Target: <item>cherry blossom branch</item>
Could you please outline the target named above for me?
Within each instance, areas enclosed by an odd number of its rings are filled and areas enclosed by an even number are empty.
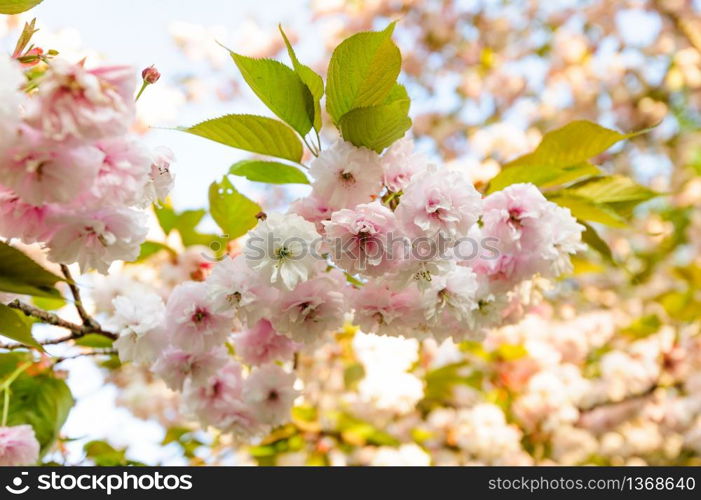
[[[630,395],[618,401],[603,401],[585,408],[580,409],[581,413],[579,421],[579,426],[588,427],[588,421],[595,419],[604,412],[614,412],[613,416],[609,415],[609,420],[615,422],[622,421],[630,417],[630,412],[635,412],[639,411],[639,405],[643,404],[659,389],[667,389],[672,388],[681,389],[684,383],[677,381],[672,384],[664,384],[658,380],[642,391]]]
[[[647,398],[653,394],[658,388],[663,386],[656,382],[650,385],[649,387],[642,391],[637,393],[631,394],[620,400],[616,401],[606,400],[594,404],[580,409],[582,412],[587,413],[606,407],[612,407],[626,403]]]
[[[101,330],[100,324],[88,314],[83,307],[79,289],[72,277],[69,268],[65,265],[61,263],[61,271],[66,279],[72,295],[74,299],[74,304],[80,317],[83,321],[83,325],[95,330]]]
[[[72,340],[78,339],[88,334],[94,334],[101,335],[114,340],[119,336],[115,333],[102,329],[99,324],[90,318],[89,324],[79,325],[63,319],[57,315],[24,303],[16,299],[6,305],[9,307],[21,311],[26,316],[38,319],[44,323],[64,328],[69,330],[73,333],[67,336],[42,342],[41,345],[47,345],[56,344]]]
[[[66,320],[55,314],[22,302],[18,298],[7,304],[7,306],[22,312],[25,316],[37,319],[44,323],[70,330],[70,334],[65,336],[40,342],[41,346],[59,344],[73,340],[77,340],[89,334],[97,334],[113,340],[118,338],[117,334],[103,329],[99,323],[89,315],[83,306],[80,291],[73,278],[68,267],[62,264],[61,270],[68,284],[77,311],[82,321],[81,325]],[[12,350],[27,347],[23,344],[0,344],[0,349]]]
[[[105,355],[110,356],[116,354],[116,350],[102,350],[98,351],[91,351],[78,353],[73,355],[67,356],[58,357],[54,359],[53,364],[55,365],[64,361],[88,356],[94,356]]]

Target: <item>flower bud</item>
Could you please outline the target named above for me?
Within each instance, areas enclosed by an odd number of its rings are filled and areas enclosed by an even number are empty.
[[[142,71],[142,76],[143,80],[149,84],[153,84],[157,82],[161,76],[159,71],[158,71],[153,64]]]

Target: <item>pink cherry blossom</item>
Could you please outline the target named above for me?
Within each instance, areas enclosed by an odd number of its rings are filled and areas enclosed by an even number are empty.
[[[312,345],[322,342],[330,332],[342,326],[345,309],[345,296],[343,291],[346,286],[344,276],[339,271],[331,271],[315,278],[301,283],[293,290],[281,293],[280,297],[273,307],[273,316],[271,321],[275,329],[295,341],[308,345]]]
[[[535,262],[526,254],[518,254],[514,255],[503,253],[492,259],[478,259],[470,263],[470,267],[479,275],[484,276],[489,280],[491,288],[495,291],[500,292],[504,292],[511,289],[520,282],[533,276],[538,269],[534,266]]]
[[[235,312],[241,320],[253,325],[263,316],[269,314],[270,305],[276,300],[279,292],[264,281],[260,274],[254,271],[247,265],[245,256],[239,255],[233,258],[227,257],[216,263],[210,275],[206,280],[207,296],[214,311],[221,314]]]
[[[0,150],[7,146],[6,142],[19,125],[21,117],[20,111],[20,107],[26,97],[20,89],[26,83],[26,79],[22,73],[20,64],[15,60],[3,54],[0,57]]]
[[[388,284],[373,280],[351,293],[351,305],[355,312],[354,321],[364,332],[381,335],[400,336],[405,334],[419,322],[419,314],[421,307],[419,291],[415,286],[407,286],[400,289],[395,289]]]
[[[68,264],[78,262],[83,272],[93,268],[105,275],[114,260],[134,261],[139,254],[141,243],[145,240],[147,229],[144,213],[132,209],[117,207],[106,207],[101,209],[80,214],[57,214],[51,218],[51,223],[56,225],[56,231],[48,243],[49,252],[48,257],[53,262]]]
[[[205,425],[211,425],[220,429],[225,432],[232,432],[236,437],[247,438],[265,433],[267,427],[258,422],[251,410],[242,400],[243,382],[240,365],[232,360],[230,361],[205,383],[200,385],[191,380],[186,381],[183,392],[183,400],[186,411],[196,417]]]
[[[287,214],[271,213],[250,232],[244,251],[247,263],[251,269],[255,270],[268,282],[275,287],[290,290],[294,288],[298,283],[314,276],[324,264],[319,251],[321,241],[314,225],[296,214]]]
[[[324,234],[324,227],[323,222],[328,221],[331,217],[333,210],[325,200],[311,194],[292,203],[289,212],[296,214],[302,217],[306,220],[315,224],[317,230],[320,234]]]
[[[485,198],[485,209],[481,234],[494,240],[499,254],[498,258],[487,261],[476,262],[473,266],[478,273],[489,275],[493,280],[502,282],[502,288],[538,273],[550,277],[554,277],[570,270],[570,255],[584,248],[581,239],[581,234],[584,229],[566,208],[560,207],[547,200],[537,188],[531,184],[514,184]]]
[[[129,291],[128,295],[117,296],[112,302],[115,313],[108,319],[108,326],[119,334],[119,338],[113,343],[122,362],[131,361],[140,364],[149,365],[157,358],[166,340],[163,326],[165,319],[165,304],[160,296],[152,292],[146,292],[138,289]]]
[[[395,213],[400,224],[409,236],[433,238],[439,234],[450,240],[467,236],[469,229],[480,217],[482,210],[481,196],[475,189],[466,173],[448,168],[439,168],[432,166],[425,171],[414,176],[406,188]]]
[[[22,201],[14,192],[7,188],[0,186],[0,235],[6,238],[18,238],[28,244],[49,239],[53,232],[54,228],[46,222],[52,212],[49,205],[35,206]]]
[[[502,240],[494,236],[485,236],[485,228],[474,227],[470,232],[470,238],[479,244],[480,251],[460,264],[470,267],[480,278],[484,278],[491,291],[498,293],[505,293],[524,280],[532,278],[543,266],[543,259],[539,257],[537,253],[516,251],[509,243],[505,245]]]
[[[422,301],[426,320],[431,324],[441,327],[441,323],[444,319],[444,313],[447,313],[459,322],[469,326],[473,310],[477,308],[476,296],[478,288],[477,276],[470,268],[454,265],[451,271],[443,275],[433,276],[429,287],[422,292]]]
[[[19,425],[11,427],[0,427],[0,466],[22,466],[35,465],[39,458],[40,446],[36,438],[34,430],[31,425]]]
[[[261,422],[272,425],[278,425],[290,420],[290,413],[294,400],[299,394],[293,387],[296,378],[294,374],[285,372],[282,368],[274,364],[268,364],[254,369],[245,381],[243,392],[243,400],[251,409],[256,418]]]
[[[71,138],[82,140],[94,139],[123,134],[133,120],[134,108],[135,75],[130,67],[122,66],[103,67],[87,70],[82,63],[74,64],[59,58],[55,58],[40,83],[37,95],[32,99],[27,118],[28,122],[40,129],[51,140],[62,141]]]
[[[539,190],[533,184],[513,184],[500,191],[494,192],[484,199],[483,230],[484,235],[494,237],[499,240],[499,247],[504,251],[511,252],[515,251],[526,252],[538,251],[545,237],[544,232],[544,224],[541,223],[541,219],[548,209],[548,202]]]
[[[511,298],[508,294],[499,291],[488,278],[477,273],[477,279],[478,287],[475,295],[476,307],[473,311],[472,318],[472,330],[483,335],[482,329],[493,327],[501,322],[510,303]]]
[[[255,324],[254,326],[235,335],[233,340],[236,352],[246,364],[259,365],[275,361],[286,361],[292,358],[295,351],[299,350],[302,346],[292,341],[287,337],[276,332],[268,320],[262,319]]]
[[[541,270],[542,274],[548,277],[555,277],[572,271],[570,255],[583,250],[587,247],[582,241],[582,235],[585,228],[575,220],[569,209],[550,202],[542,222],[547,234],[546,239],[548,243],[542,254],[549,263],[548,269]]]
[[[398,235],[396,220],[393,212],[378,202],[367,204],[361,204],[352,209],[342,209],[334,213],[331,220],[323,223],[326,231],[326,242],[336,263],[345,270],[352,274],[361,274],[369,276],[379,276],[391,270],[396,262],[392,260],[393,255],[391,238]]]
[[[197,353],[209,350],[224,343],[233,326],[233,316],[231,312],[217,312],[207,296],[207,285],[202,282],[186,282],[175,287],[167,301],[166,312],[166,328],[173,344],[186,352]]]
[[[91,186],[97,175],[105,154],[98,149],[88,145],[69,145],[45,140],[38,131],[28,127],[23,127],[19,130],[17,139],[0,160],[0,182],[15,192],[23,201],[35,205],[51,202],[70,202]]]
[[[383,154],[381,160],[383,171],[383,184],[392,192],[399,193],[407,187],[414,175],[423,171],[428,167],[428,158],[424,155],[414,151],[414,144],[412,140],[407,138],[403,138],[392,144]]]
[[[365,148],[358,148],[347,142],[339,140],[330,148],[323,150],[318,157],[313,160],[310,169],[310,173],[314,179],[312,184],[313,194],[317,199],[323,200],[335,209],[350,208],[362,203],[369,203],[379,194],[382,187],[382,169],[378,155],[372,151]]]
[[[164,202],[172,190],[175,182],[175,177],[171,170],[171,165],[175,160],[173,152],[165,146],[159,146],[153,150],[151,168],[149,176],[150,180],[145,189],[143,204],[147,205],[153,202]]]
[[[98,203],[136,205],[141,204],[146,184],[150,181],[151,161],[151,153],[142,143],[136,140],[121,136],[102,139],[96,143],[96,147],[102,151],[104,155],[96,180],[87,199]]]
[[[198,353],[190,353],[172,346],[163,351],[152,367],[152,371],[163,379],[172,390],[182,390],[186,379],[190,379],[194,385],[199,386],[205,385],[210,378],[218,373],[229,361],[230,357],[224,347],[217,347],[211,350]]]

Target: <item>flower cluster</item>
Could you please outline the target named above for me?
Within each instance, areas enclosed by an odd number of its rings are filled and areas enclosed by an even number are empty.
[[[17,238],[26,243],[43,243],[48,249],[48,259],[61,264],[79,263],[82,271],[93,269],[105,274],[114,260],[135,260],[147,233],[145,207],[168,196],[173,180],[170,170],[172,155],[165,147],[151,151],[137,139],[130,136],[128,130],[134,119],[135,74],[130,67],[110,66],[88,69],[83,62],[75,64],[55,58],[28,82],[18,62],[3,57],[0,61],[0,186],[0,235],[7,238]]]
[[[40,446],[35,434],[34,430],[31,425],[19,425],[10,427],[0,427],[0,466],[21,466],[34,465],[37,461],[39,457]]]
[[[219,261],[203,281],[187,281],[174,287],[165,304],[159,296],[136,293],[114,299],[113,326],[121,335],[116,344],[121,358],[147,365],[174,390],[182,391],[186,411],[202,422],[243,437],[257,436],[286,420],[296,394],[295,379],[275,362],[288,362],[297,350],[323,345],[350,318],[367,333],[417,339],[482,340],[488,328],[501,324],[522,300],[521,287],[535,276],[556,277],[569,268],[569,256],[581,248],[581,228],[567,210],[547,201],[534,185],[517,184],[483,198],[463,171],[430,165],[425,157],[413,151],[413,142],[402,139],[383,155],[340,141],[320,154],[311,164],[312,193],[293,204],[289,214],[267,213],[249,234],[242,252]],[[235,350],[236,359],[227,352],[226,345]]]

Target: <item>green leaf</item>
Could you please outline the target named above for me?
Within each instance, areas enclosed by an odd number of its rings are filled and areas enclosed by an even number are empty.
[[[613,255],[611,250],[607,243],[604,241],[593,227],[582,220],[577,221],[586,228],[582,235],[582,241],[603,256],[605,260],[610,263],[614,263]]]
[[[28,376],[25,371],[10,385],[11,396],[8,414],[8,425],[12,426],[26,424],[31,425],[41,446],[41,455],[45,454],[56,440],[74,402],[70,390],[64,381],[47,374]],[[5,403],[0,401],[0,410]],[[7,353],[0,356],[5,357]]]
[[[302,143],[291,128],[273,118],[246,114],[231,114],[202,122],[189,128],[184,128],[180,130],[196,135],[236,148],[252,152],[285,159],[298,163],[302,159],[303,150]]]
[[[612,175],[597,177],[583,181],[574,186],[567,188],[565,192],[569,194],[589,199],[601,203],[623,203],[632,202],[641,203],[659,195],[648,188],[638,184],[630,178],[620,175]]]
[[[60,293],[54,287],[55,283],[63,279],[48,271],[21,252],[8,244],[0,242],[0,291],[37,296],[55,298],[61,298]]]
[[[230,167],[229,174],[244,177],[252,181],[274,184],[309,184],[309,181],[305,174],[296,167],[276,162],[256,160],[244,160],[234,164]]]
[[[168,428],[163,439],[160,444],[164,446],[173,442],[180,440],[182,436],[192,433],[192,429],[186,427],[182,427],[176,426]]]
[[[160,242],[154,241],[145,241],[140,248],[140,253],[138,257],[133,263],[138,263],[161,251],[165,250],[174,257],[176,255],[176,251],[167,245]]]
[[[178,220],[178,216],[172,206],[163,204],[165,205],[158,207],[154,205],[154,210],[158,221],[160,226],[167,236],[176,226]]]
[[[574,121],[563,127],[547,133],[535,151],[506,164],[504,168],[527,165],[536,167],[551,166],[564,167],[579,164],[605,151],[617,142],[643,133],[647,130],[624,134],[600,126],[594,123],[586,121]]]
[[[42,347],[33,337],[31,332],[32,328],[31,322],[27,320],[23,313],[17,311],[3,304],[0,304],[0,334],[24,345],[34,347],[43,351]]]
[[[346,390],[354,390],[357,386],[360,381],[365,377],[366,373],[364,367],[361,363],[356,362],[350,364],[346,366],[343,373],[344,383]]]
[[[399,442],[394,436],[382,430],[377,428],[370,423],[349,414],[340,412],[335,415],[329,415],[329,419],[335,417],[335,426],[341,434],[342,439],[349,444],[356,445],[361,445],[368,444],[380,446],[398,446]]]
[[[351,284],[357,287],[361,287],[364,286],[364,283],[349,273],[345,272],[346,281]]]
[[[60,309],[66,305],[66,299],[62,298],[33,297],[31,301],[33,305],[41,309],[48,311],[54,311]]]
[[[261,212],[261,207],[257,204],[238,192],[228,179],[225,177],[220,183],[215,182],[210,185],[209,192],[210,213],[215,221],[225,234],[228,239],[234,239],[243,235],[257,224],[256,215]]]
[[[0,14],[12,15],[21,13],[31,9],[41,3],[44,0],[0,0]]]
[[[667,314],[674,319],[686,322],[698,319],[698,312],[701,307],[701,302],[695,300],[692,289],[684,292],[680,291],[673,291],[667,292],[658,297],[657,300],[664,309]]]
[[[108,337],[103,335],[95,334],[88,334],[80,338],[75,341],[75,344],[85,347],[98,348],[109,348],[113,346],[114,341]]]
[[[175,229],[180,234],[183,245],[187,247],[195,245],[208,245],[217,239],[216,235],[204,233],[200,233],[196,228],[206,213],[204,209],[194,210],[186,210],[180,213],[175,212],[172,206],[166,205],[166,206],[155,208],[156,215],[160,225],[166,235]],[[146,247],[146,251],[153,250],[153,244],[150,248]],[[142,252],[145,250],[142,245]],[[175,251],[170,249],[173,253]]]
[[[450,399],[453,393],[453,387],[457,384],[463,384],[481,390],[482,381],[484,377],[482,373],[469,367],[469,361],[455,362],[427,372],[425,376],[425,397],[426,403],[433,402],[443,402]]]
[[[512,361],[523,358],[528,354],[528,350],[523,345],[519,344],[500,344],[496,350],[496,354],[498,359],[506,361]]]
[[[126,453],[126,449],[116,449],[106,441],[94,440],[85,444],[83,448],[86,456],[94,462],[96,466],[122,466],[127,465]]]
[[[314,106],[314,99],[311,92],[296,72],[280,62],[270,59],[257,59],[244,56],[230,51],[231,56],[245,80],[254,92],[269,109],[304,137],[312,127],[315,115]]]
[[[589,258],[579,257],[578,255],[574,255],[570,257],[572,268],[572,275],[591,274],[598,274],[602,273],[606,271],[606,267],[599,263]]]
[[[195,245],[207,245],[217,238],[216,235],[201,233],[195,229],[207,212],[202,209],[197,210],[186,210],[179,214],[175,228],[180,234],[183,244],[187,247]]]
[[[394,86],[401,69],[401,55],[398,47],[390,40],[396,23],[391,23],[385,30],[378,32],[364,32],[356,34],[345,40],[334,50],[329,64],[326,91],[326,107],[334,122],[338,124],[342,116],[355,108],[381,105]]]
[[[109,357],[109,358],[99,362],[98,364],[103,367],[109,370],[115,370],[119,369],[122,365],[118,355],[114,354]]]
[[[601,173],[600,169],[587,161],[582,163],[563,167],[548,165],[536,167],[529,165],[519,165],[503,168],[489,183],[488,193],[495,192],[513,184],[529,182],[535,185],[543,188],[557,186],[571,182],[586,176],[597,175]]]
[[[615,227],[623,228],[627,227],[626,220],[609,207],[603,204],[599,204],[589,199],[567,194],[566,190],[557,194],[549,195],[547,199],[559,205],[570,209],[573,216],[584,221],[595,222]]]
[[[404,85],[397,83],[395,83],[391,89],[387,96],[383,102],[383,104],[388,104],[392,103],[396,101],[403,100],[410,101],[410,98],[406,89]],[[409,108],[409,103],[407,103],[407,112]]]
[[[379,153],[394,142],[402,137],[411,126],[412,122],[407,114],[410,101],[406,99],[400,99],[388,104],[354,109],[343,116],[340,121],[339,126],[344,139],[359,147],[365,147]]]
[[[322,124],[320,102],[324,92],[323,78],[307,66],[302,64],[298,59],[295,52],[290,43],[281,26],[278,27],[287,48],[288,54],[293,65],[294,70],[304,83],[309,90],[313,98],[313,108],[314,112],[313,125],[316,131],[320,131]]]
[[[662,323],[659,317],[655,314],[649,314],[636,319],[626,327],[621,330],[622,334],[630,336],[636,339],[644,338],[659,331]]]

